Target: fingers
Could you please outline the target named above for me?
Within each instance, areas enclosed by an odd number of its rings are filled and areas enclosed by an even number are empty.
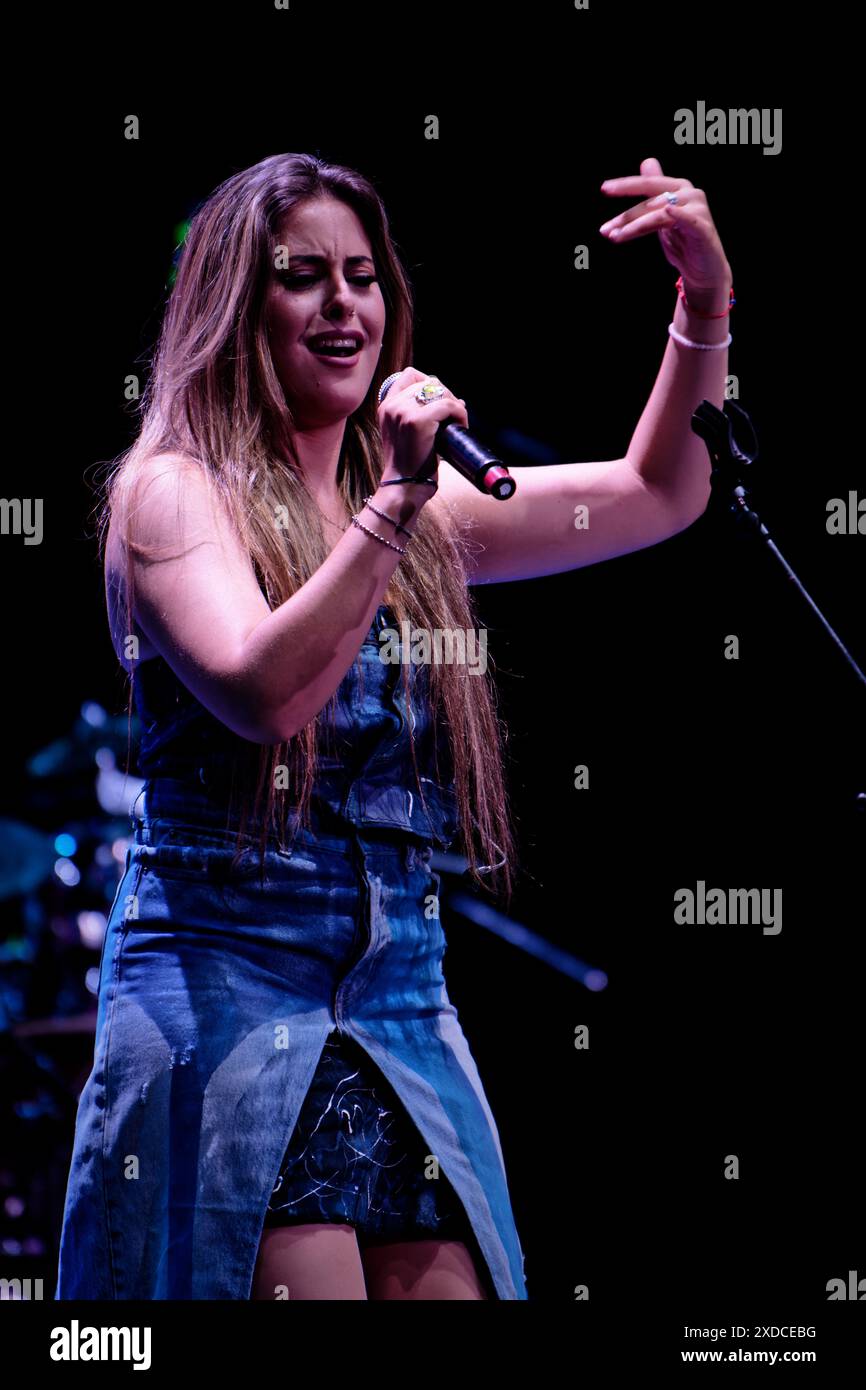
[[[425,380],[428,374],[423,373],[413,366],[410,366],[400,372],[389,391],[389,395],[395,394],[405,389],[409,385],[413,383]]]
[[[648,231],[664,227],[672,228],[680,218],[684,209],[691,205],[691,213],[695,212],[703,197],[702,191],[689,185],[688,189],[679,192],[677,204],[671,205],[662,193],[630,208],[602,225],[599,229],[600,233],[615,240],[629,240],[632,234],[641,235]]]
[[[409,419],[422,418],[427,421],[440,421],[449,420],[468,428],[468,416],[465,404],[446,389],[446,395],[423,404],[414,400],[414,396],[410,395],[402,408]]]
[[[600,185],[601,191],[610,196],[627,196],[640,195],[651,196],[666,190],[677,191],[682,188],[691,187],[690,180],[659,174],[644,174],[607,179]]]
[[[426,373],[419,371],[413,367],[407,369],[395,383],[393,389],[397,394],[410,392],[413,398],[419,382],[433,380],[441,386],[446,386],[439,377],[432,373]],[[405,375],[406,380],[404,385],[402,379]]]
[[[662,229],[673,230],[676,224],[675,214],[667,206],[648,213],[636,219],[627,225],[622,227],[614,226],[604,234],[611,240],[620,243],[635,239],[650,232]]]
[[[422,372],[413,367],[409,367],[399,374],[379,407],[380,411],[390,402],[392,412],[396,398],[400,400],[401,404],[413,405],[424,412],[427,418],[443,419],[451,417],[468,427],[468,421],[465,400],[457,397],[438,377],[433,378],[444,388],[446,395],[424,403],[416,400],[415,394],[418,384],[431,378],[434,374]]]

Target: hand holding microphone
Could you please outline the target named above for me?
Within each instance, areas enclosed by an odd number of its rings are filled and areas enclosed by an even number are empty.
[[[436,454],[441,455],[480,491],[499,500],[506,500],[516,492],[516,484],[501,461],[469,434],[465,402],[451,393],[439,380],[410,367],[387,378],[380,387],[378,419],[387,461],[386,470],[395,469],[395,476],[437,478]]]

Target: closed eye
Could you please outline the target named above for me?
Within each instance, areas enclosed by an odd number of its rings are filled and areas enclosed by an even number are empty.
[[[283,283],[290,287],[302,287],[310,284],[320,277],[311,275],[302,275],[285,273],[280,276]],[[370,287],[378,278],[374,276],[362,276],[358,277],[351,277],[351,283],[357,284],[363,287]]]

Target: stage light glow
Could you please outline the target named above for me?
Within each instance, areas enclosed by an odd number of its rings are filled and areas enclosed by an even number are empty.
[[[54,843],[54,848],[57,854],[66,857],[70,857],[75,854],[78,847],[77,842],[71,834],[65,833],[61,833],[56,836]]]
[[[61,857],[55,862],[54,869],[55,874],[67,887],[76,886],[80,881],[80,872],[74,863],[65,857]]]
[[[92,701],[86,701],[81,708],[81,716],[85,722],[94,727],[102,727],[106,722],[108,717],[104,708],[96,702]]]
[[[86,947],[93,950],[100,949],[103,941],[107,923],[107,919],[104,913],[93,910],[85,910],[77,914],[76,921],[82,944]]]

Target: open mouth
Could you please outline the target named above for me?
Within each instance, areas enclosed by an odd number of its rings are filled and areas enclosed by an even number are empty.
[[[340,339],[315,339],[308,340],[307,347],[318,356],[334,358],[353,358],[357,356],[361,347],[361,340],[352,336]]]

